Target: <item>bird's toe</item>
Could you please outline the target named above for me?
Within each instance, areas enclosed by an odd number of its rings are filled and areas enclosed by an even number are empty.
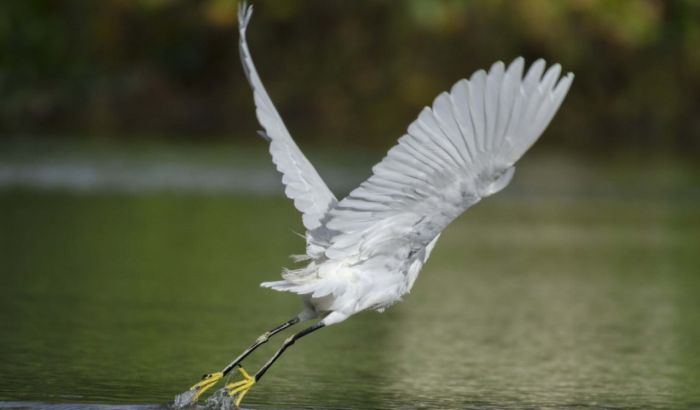
[[[242,377],[242,379],[238,381],[230,383],[225,386],[225,389],[229,397],[233,398],[236,406],[239,406],[242,401],[244,397],[248,392],[255,384],[256,380],[255,376],[251,376],[245,369],[239,366],[238,370]]]

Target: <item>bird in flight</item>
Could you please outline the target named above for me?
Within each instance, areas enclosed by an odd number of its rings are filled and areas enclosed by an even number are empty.
[[[539,137],[552,119],[568,91],[574,77],[572,72],[562,76],[558,63],[547,68],[544,60],[537,60],[525,72],[523,58],[517,58],[507,66],[497,61],[488,71],[478,70],[470,78],[457,81],[450,90],[437,96],[430,107],[425,107],[398,142],[372,170],[373,174],[342,200],[337,199],[295,143],[261,82],[247,45],[246,30],[252,15],[252,6],[241,3],[238,12],[240,41],[239,46],[242,65],[253,92],[257,117],[263,129],[260,133],[268,142],[272,160],[281,174],[286,194],[301,213],[306,233],[306,255],[298,258],[306,264],[302,268],[283,271],[282,280],[262,283],[263,287],[300,295],[304,309],[288,321],[266,332],[221,371],[208,374],[175,401],[180,404],[190,404],[235,368],[243,379],[225,385],[224,390],[238,407],[248,391],[261,379],[280,356],[299,339],[322,328],[339,323],[360,312],[368,310],[383,311],[409,292],[443,230],[469,207],[505,188],[513,177],[515,163]],[[298,323],[316,319],[316,323],[287,338],[276,353],[252,376],[241,367],[242,361],[275,334]]]

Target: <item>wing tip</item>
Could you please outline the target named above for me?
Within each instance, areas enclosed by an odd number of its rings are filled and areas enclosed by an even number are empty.
[[[505,65],[502,61],[498,60],[492,64],[489,70],[489,74],[492,74],[498,71],[499,72],[504,72],[505,70]]]
[[[242,35],[244,34],[251,19],[253,12],[253,5],[248,3],[246,0],[244,0],[238,3],[238,17],[239,29]]]
[[[559,79],[553,90],[554,95],[563,101],[563,99],[568,92],[574,80],[575,76],[573,72],[568,72]]]
[[[478,81],[483,81],[487,78],[487,74],[486,70],[482,69],[478,69],[480,70],[475,71],[470,77],[468,81],[470,84],[474,83]]]

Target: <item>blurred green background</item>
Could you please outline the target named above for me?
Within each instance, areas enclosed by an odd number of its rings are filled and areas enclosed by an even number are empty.
[[[539,143],[544,147],[600,153],[624,152],[697,154],[700,149],[700,47],[700,3],[692,0],[663,1],[535,0],[445,1],[394,0],[255,1],[257,11],[250,35],[251,48],[264,81],[297,140],[327,146],[384,148],[399,136],[419,109],[456,81],[500,59],[507,62],[522,54],[529,62],[541,57],[577,74],[576,83],[551,129],[552,136]],[[0,18],[0,130],[3,135],[41,135],[88,138],[105,137],[120,139],[153,136],[199,140],[221,139],[248,142],[255,126],[250,95],[238,62],[235,0],[103,0],[96,2],[77,0],[17,0],[3,2]]]
[[[519,163],[515,179],[505,191],[470,210],[447,229],[409,297],[383,314],[363,314],[298,342],[245,400],[255,408],[541,408],[700,408],[700,115],[700,1],[661,1],[534,0],[260,1],[249,29],[249,43],[263,81],[292,134],[339,197],[361,182],[422,108],[458,80],[499,60],[546,58],[577,74],[571,91],[543,137]],[[216,370],[265,330],[287,319],[300,308],[297,298],[256,287],[259,282],[277,278],[282,266],[293,266],[286,255],[304,252],[301,220],[283,193],[257,125],[251,95],[238,61],[235,1],[229,0],[10,0],[0,3],[0,408],[61,409],[104,403],[143,409],[142,404],[165,403],[204,373]],[[245,362],[250,371],[265,361],[282,337]]]

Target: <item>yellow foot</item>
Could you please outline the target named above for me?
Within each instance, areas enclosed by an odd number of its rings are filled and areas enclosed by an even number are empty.
[[[225,388],[229,396],[233,397],[237,396],[235,399],[235,403],[237,407],[240,407],[240,404],[247,393],[253,386],[256,382],[255,376],[250,376],[243,368],[239,366],[238,369],[239,372],[243,378],[242,380],[225,385]]]
[[[213,386],[220,380],[223,378],[224,374],[221,372],[214,372],[216,373],[205,374],[199,382],[192,386],[188,391],[193,392],[192,401],[193,403],[196,402],[201,395]]]

